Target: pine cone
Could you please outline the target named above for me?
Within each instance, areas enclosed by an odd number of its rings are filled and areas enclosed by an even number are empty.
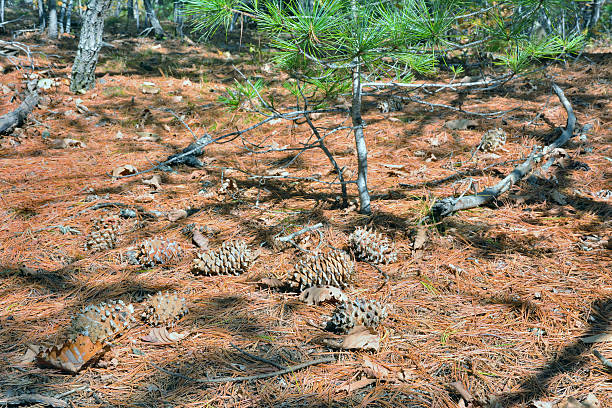
[[[481,141],[478,147],[481,150],[487,152],[492,152],[506,143],[506,132],[502,129],[493,129],[486,132],[482,135]]]
[[[150,296],[145,303],[145,310],[141,316],[146,322],[152,325],[171,325],[177,320],[178,320],[188,312],[184,298],[179,298],[176,293],[164,293],[160,292],[153,296]]]
[[[181,247],[177,242],[156,238],[143,241],[138,248],[137,260],[139,264],[148,267],[158,264],[166,264],[182,256],[183,251]]]
[[[349,237],[349,244],[358,259],[370,262],[376,264],[382,263],[387,264],[397,261],[397,254],[394,249],[394,245],[390,241],[390,240],[379,233],[364,228],[358,227]]]
[[[337,307],[327,324],[326,329],[333,332],[345,333],[355,326],[358,325],[375,328],[387,317],[387,307],[382,305],[376,301],[372,301],[357,299],[350,302],[344,302]]]
[[[312,286],[323,285],[329,285],[341,288],[347,287],[354,274],[354,263],[346,252],[335,250],[325,254],[315,255],[310,255],[298,262],[295,266],[295,270],[288,278],[291,287],[300,291]]]
[[[88,236],[85,245],[85,250],[90,250],[95,252],[115,248],[117,237],[116,237],[119,227],[119,221],[117,217],[101,217],[93,220],[93,226],[92,230]]]
[[[75,340],[78,335],[88,336],[93,343],[113,338],[122,331],[130,328],[130,323],[134,320],[132,315],[134,311],[133,304],[124,305],[126,304],[120,300],[96,305],[91,305],[81,309],[80,313],[72,318],[71,325],[69,329],[69,336],[71,340]]]
[[[252,251],[248,248],[246,242],[240,241],[225,241],[217,251],[212,250],[204,253],[198,253],[193,262],[192,272],[197,275],[211,275],[228,274],[239,275],[247,271],[256,258]]]

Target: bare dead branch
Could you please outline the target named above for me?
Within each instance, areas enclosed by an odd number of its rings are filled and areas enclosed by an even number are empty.
[[[286,236],[274,238],[277,240],[281,242],[287,242],[304,233],[316,230],[319,228],[323,227],[323,223],[317,223],[316,225],[310,226],[305,227],[300,230]]]
[[[0,399],[0,405],[7,405],[38,404],[42,404],[50,406],[56,408],[60,408],[69,407],[68,403],[59,399],[38,394],[23,394],[16,396]]]
[[[230,346],[246,356],[254,360],[269,364],[281,370],[284,370],[288,368],[284,366],[273,361],[266,359],[262,357],[251,354],[232,343],[230,343]]]
[[[448,215],[461,210],[479,207],[494,200],[509,189],[533,170],[534,166],[543,158],[555,149],[565,144],[573,135],[576,122],[576,118],[571,105],[560,88],[555,84],[553,84],[553,89],[565,109],[567,113],[567,121],[565,129],[562,130],[562,135],[552,143],[546,147],[539,153],[536,147],[525,161],[519,165],[507,176],[495,185],[487,188],[480,192],[474,195],[465,196],[458,198],[450,197],[436,202],[431,209],[431,213],[434,218],[438,220]]]
[[[594,349],[593,348],[593,353],[601,362],[605,368],[612,370],[612,362],[603,356],[598,350]]]
[[[6,134],[13,130],[16,127],[20,126],[38,103],[39,99],[39,94],[35,91],[31,91],[17,109],[2,116],[0,116],[0,134]]]
[[[165,373],[185,380],[202,384],[240,382],[274,377],[293,372],[314,365],[336,361],[334,357],[325,357],[289,367],[278,371],[248,376],[236,377],[222,377],[206,379],[201,379],[189,377],[182,374],[167,370],[153,363],[149,362],[153,367]]]

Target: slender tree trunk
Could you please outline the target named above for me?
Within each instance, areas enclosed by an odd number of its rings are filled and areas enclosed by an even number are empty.
[[[597,23],[600,17],[601,13],[601,9],[603,5],[605,2],[605,0],[595,0],[592,5],[592,8],[589,20],[587,24],[588,29],[592,31],[593,28]]]
[[[137,30],[141,29],[140,28],[140,15],[139,0],[134,0],[134,14],[136,25]]]
[[[58,29],[60,34],[64,33],[64,24],[66,11],[67,3],[66,5],[66,0],[62,0],[62,7],[61,5],[58,23]]]
[[[153,28],[156,36],[158,37],[162,37],[165,35],[164,31],[159,22],[156,16],[154,8],[151,0],[143,0],[146,13],[148,20]]]
[[[39,27],[42,32],[45,29],[46,25],[46,17],[44,4],[43,0],[37,0],[38,7],[39,23]]]
[[[5,0],[0,0],[0,23],[4,23],[5,21]]]
[[[68,0],[66,15],[65,26],[65,33],[69,34],[71,30],[71,17],[73,5],[73,0]]]
[[[127,23],[128,27],[127,28],[129,29],[134,19],[134,0],[127,0]]]
[[[360,212],[364,214],[371,214],[370,196],[368,191],[367,180],[367,148],[363,129],[364,125],[361,114],[362,106],[362,94],[360,66],[358,65],[353,69],[352,94],[352,101],[351,112],[358,162],[358,172],[357,185],[360,202]]]
[[[48,0],[48,37],[52,39],[58,39],[58,27],[57,4],[57,0]]]
[[[175,13],[174,14],[176,26],[176,34],[179,38],[183,38],[184,34],[183,33],[183,4],[181,0],[176,0],[174,3],[174,8]]]
[[[78,92],[82,90],[89,90],[95,86],[95,70],[102,44],[102,38],[104,26],[104,17],[110,8],[112,0],[90,0],[83,22],[81,29],[78,50],[72,69],[71,82],[70,88],[72,92]]]
[[[117,19],[120,15],[121,10],[122,6],[122,0],[116,0],[115,3],[115,8],[114,13],[116,18],[117,16]]]

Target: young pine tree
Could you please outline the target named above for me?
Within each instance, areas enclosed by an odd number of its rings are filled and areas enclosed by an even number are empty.
[[[351,91],[351,116],[358,162],[357,183],[361,213],[371,213],[371,208],[367,180],[367,149],[362,116],[362,98],[364,88],[378,90],[387,87],[400,87],[414,78],[414,74],[433,74],[449,53],[474,47],[497,55],[496,63],[507,66],[510,76],[528,69],[533,59],[556,58],[565,53],[577,51],[583,39],[580,33],[558,33],[539,40],[532,34],[535,22],[543,12],[563,7],[564,0],[327,0],[187,0],[186,12],[194,16],[197,22],[196,27],[209,36],[222,26],[227,30],[236,14],[252,19],[276,51],[276,62],[301,80],[316,85],[324,86],[325,81],[344,81]]]

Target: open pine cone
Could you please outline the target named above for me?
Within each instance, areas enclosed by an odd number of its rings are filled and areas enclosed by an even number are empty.
[[[145,303],[145,310],[140,316],[148,323],[152,325],[171,325],[177,320],[178,320],[189,311],[185,305],[185,298],[179,298],[177,294],[168,292],[164,293],[160,291],[155,295],[148,298]]]
[[[93,343],[102,342],[112,339],[123,330],[129,329],[130,325],[133,320],[133,316],[134,309],[132,304],[126,305],[122,300],[117,301],[111,301],[97,305],[90,305],[82,309],[79,314],[72,318],[69,330],[69,336],[72,341],[80,335],[88,336]]]
[[[357,325],[361,325],[374,328],[378,327],[382,321],[387,317],[387,307],[382,305],[378,302],[358,299],[356,299],[351,302],[343,302],[337,307],[327,324],[326,329],[333,332],[346,333],[352,328]]]
[[[140,244],[138,248],[137,259],[139,264],[148,267],[158,264],[165,264],[175,260],[181,257],[183,253],[181,246],[177,242],[164,239],[155,238],[153,239],[146,240]]]
[[[248,247],[244,241],[225,241],[219,249],[196,254],[198,255],[193,261],[192,272],[197,275],[213,275],[228,274],[239,275],[247,271],[257,257]]]
[[[355,272],[354,263],[348,254],[342,251],[335,250],[325,254],[310,255],[300,261],[296,264],[293,272],[289,274],[288,279],[290,286],[296,290],[301,291],[309,287],[320,285],[328,285],[343,288],[347,287],[351,280]]]
[[[395,251],[394,246],[389,239],[385,237],[381,234],[361,227],[358,227],[349,237],[349,244],[358,259],[377,264],[383,263],[387,264],[395,262],[397,259],[397,254]]]
[[[119,226],[119,221],[117,217],[111,217],[101,217],[93,220],[93,226],[85,244],[85,249],[90,250],[95,252],[115,248]]]

